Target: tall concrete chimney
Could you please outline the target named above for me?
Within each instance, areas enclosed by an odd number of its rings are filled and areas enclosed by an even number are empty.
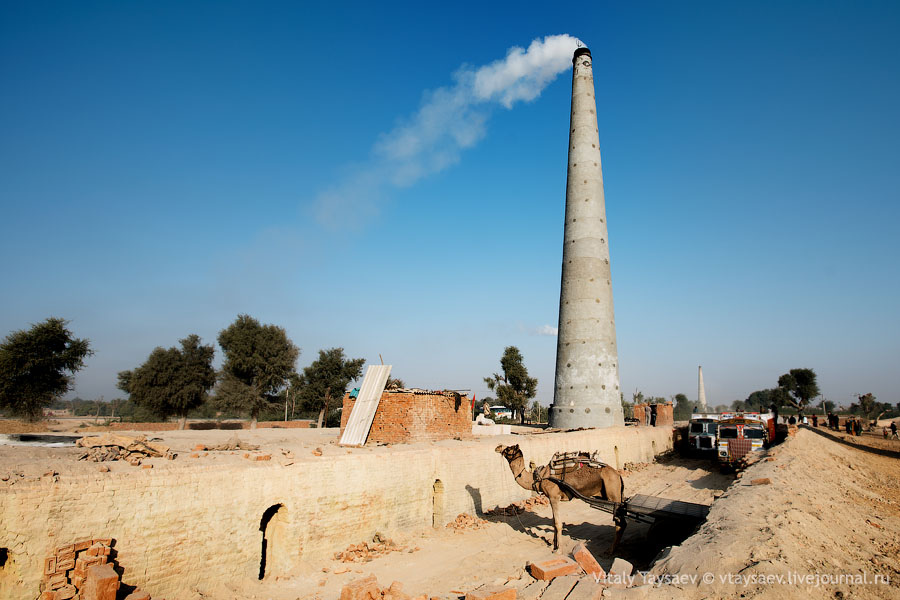
[[[702,366],[699,366],[698,391],[698,400],[699,406],[701,410],[707,410],[707,405],[703,377]]]
[[[606,427],[625,424],[620,397],[618,364],[605,207],[591,57],[588,48],[579,48],[574,52],[563,255],[554,400],[550,410],[550,425],[557,428]]]

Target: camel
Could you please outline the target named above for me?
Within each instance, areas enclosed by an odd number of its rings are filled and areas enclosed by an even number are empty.
[[[571,500],[572,495],[547,478],[551,475],[549,465],[535,468],[532,461],[530,470],[526,469],[523,453],[518,445],[505,446],[501,444],[494,449],[508,461],[516,482],[524,489],[540,492],[549,499],[554,523],[553,551],[558,553],[563,524],[558,503]],[[624,503],[624,481],[617,470],[608,465],[597,468],[586,465],[580,466],[574,470],[566,473],[564,481],[583,496],[597,496],[611,502]],[[616,533],[608,554],[612,554],[620,540],[626,526],[623,510],[616,510],[613,517]]]

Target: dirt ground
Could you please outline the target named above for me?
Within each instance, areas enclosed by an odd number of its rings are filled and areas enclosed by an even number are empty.
[[[606,597],[641,598],[864,598],[900,598],[900,460],[802,429],[794,436],[738,476],[723,474],[706,462],[677,458],[650,465],[632,465],[626,476],[626,495],[641,493],[710,504],[718,495],[705,525],[679,545],[664,549],[655,564],[660,545],[647,538],[647,526],[630,524],[616,555],[630,561],[647,575],[636,574],[631,589],[597,588],[592,591]],[[524,570],[526,563],[551,556],[552,525],[548,506],[516,516],[488,517],[488,524],[480,529],[431,531],[396,540],[405,549],[362,564],[329,560],[304,565],[293,577],[275,581],[244,582],[241,588],[217,591],[221,597],[291,600],[337,599],[343,584],[373,574],[383,588],[398,580],[406,593],[458,599],[466,592],[491,584],[517,588],[519,600],[556,599],[559,591],[534,580]],[[576,543],[584,542],[607,570],[613,558],[603,555],[614,534],[611,517],[578,501],[564,506],[565,536],[562,549],[568,554]],[[769,479],[770,484],[751,485],[753,479]]]
[[[638,493],[712,505],[708,521],[692,536],[667,549],[655,533],[648,539],[648,526],[630,523],[616,555],[628,560],[648,575],[636,575],[630,589],[595,587],[605,597],[650,598],[857,598],[900,598],[900,442],[872,434],[854,438],[821,429],[802,429],[738,476],[723,473],[709,460],[674,457],[651,464],[628,465],[625,474],[626,497]],[[373,574],[383,588],[399,580],[406,594],[456,600],[469,591],[491,584],[517,588],[519,600],[562,600],[565,595],[526,574],[525,565],[551,556],[552,525],[550,507],[537,505],[534,511],[498,516],[479,515],[485,522],[469,519],[467,528],[430,529],[413,534],[381,533],[397,545],[397,550],[363,563],[328,559],[302,562],[289,577],[246,581],[231,587],[205,587],[168,600],[232,599],[283,600],[335,600],[346,583]],[[220,444],[237,434],[242,441],[261,444],[278,459],[280,448],[302,456],[316,452],[346,452],[333,444],[337,430],[296,430],[149,432],[178,453],[188,453],[195,444]],[[568,555],[576,543],[584,542],[606,570],[614,558],[604,555],[615,533],[611,516],[577,501],[563,504],[564,536],[561,549]],[[26,476],[37,476],[56,464],[70,471],[98,469],[97,463],[72,462],[76,448],[29,448],[27,454],[15,446],[0,445],[0,465],[14,466]],[[244,460],[239,454],[213,453],[198,460],[222,463]],[[179,462],[153,458],[164,468],[177,468]],[[135,468],[122,462],[106,463],[114,470]],[[769,478],[769,485],[751,485],[752,479]],[[378,452],[384,449],[364,448],[353,452]],[[516,486],[510,473],[507,485]]]

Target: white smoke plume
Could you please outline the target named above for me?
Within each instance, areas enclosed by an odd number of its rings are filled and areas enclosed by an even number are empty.
[[[505,58],[477,68],[463,66],[454,73],[452,85],[425,92],[420,109],[392,130],[382,135],[375,145],[368,163],[349,168],[341,182],[319,194],[314,205],[317,219],[323,224],[331,226],[345,225],[349,219],[361,221],[377,213],[379,205],[388,188],[406,187],[427,176],[441,171],[457,162],[463,150],[473,146],[484,137],[491,110],[498,104],[510,110],[519,101],[528,102],[537,98],[546,86],[562,72],[569,69],[574,51],[583,44],[573,36],[562,34],[533,40],[527,49],[516,47],[509,49]]]

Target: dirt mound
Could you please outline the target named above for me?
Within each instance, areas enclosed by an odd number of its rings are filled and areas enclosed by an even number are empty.
[[[45,432],[49,430],[46,423],[42,421],[33,423],[17,420],[8,420],[4,419],[0,421],[0,434],[9,434],[30,433]]]
[[[802,429],[790,440],[772,451],[773,461],[763,460],[753,466],[713,505],[707,522],[681,546],[671,550],[650,572],[656,577],[697,576],[700,580],[685,587],[686,597],[744,597],[789,598],[799,596],[819,598],[900,598],[900,460],[854,449]],[[750,485],[751,479],[770,478],[772,485]],[[663,586],[647,592],[661,597],[670,591]]]

